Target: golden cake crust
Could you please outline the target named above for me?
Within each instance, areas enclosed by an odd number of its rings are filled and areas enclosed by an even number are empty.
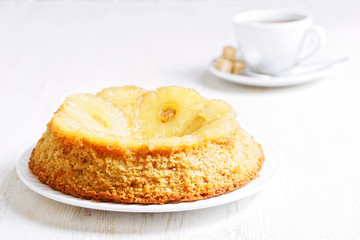
[[[29,165],[31,172],[37,176],[39,180],[54,189],[80,198],[98,201],[121,203],[156,204],[175,203],[205,199],[232,191],[245,185],[258,176],[265,158],[260,145],[234,121],[231,126],[224,134],[206,138],[200,138],[196,141],[177,141],[182,138],[176,138],[176,144],[160,144],[154,146],[145,141],[139,143],[133,146],[129,144],[111,144],[91,138],[87,138],[82,135],[63,130],[61,125],[54,123],[54,118],[50,122],[46,131],[38,142],[31,155]],[[63,105],[57,112],[63,111]]]
[[[193,146],[192,148],[166,149],[151,151],[145,147],[132,153],[116,149],[109,149],[104,146],[99,146],[86,142],[79,144],[73,140],[62,137],[58,137],[56,133],[48,129],[39,141],[37,146],[33,151],[30,158],[29,167],[33,174],[37,176],[39,180],[54,189],[80,198],[101,201],[120,203],[156,204],[173,203],[205,199],[232,191],[245,185],[257,177],[262,165],[264,158],[261,148],[257,143],[254,147],[258,147],[257,160],[251,169],[246,169],[246,173],[233,177],[230,173],[222,178],[230,181],[219,184],[209,184],[203,181],[197,182],[197,185],[185,184],[177,191],[158,191],[156,184],[151,190],[133,193],[131,183],[125,188],[126,183],[119,191],[109,188],[107,181],[112,177],[100,179],[96,185],[98,189],[94,190],[87,188],[85,182],[77,182],[76,179],[83,179],[87,175],[79,169],[89,168],[90,164],[78,159],[92,159],[97,162],[104,162],[107,158],[118,159],[145,159],[149,162],[157,162],[167,159],[171,156],[177,156],[181,161],[187,156],[197,156],[200,161],[208,161],[208,157],[214,154],[214,149],[225,151],[230,148],[236,148],[236,142],[241,135],[238,132],[233,139],[222,139],[217,142],[203,143],[202,146]],[[247,141],[251,142],[252,138],[246,135]],[[90,178],[92,187],[94,179]],[[71,170],[65,168],[71,166]]]

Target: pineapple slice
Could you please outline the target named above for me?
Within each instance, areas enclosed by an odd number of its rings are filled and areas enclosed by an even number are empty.
[[[141,97],[147,90],[134,86],[126,86],[124,87],[112,87],[104,89],[98,93],[97,92],[97,96],[99,96],[105,99],[110,102],[115,106],[119,108],[123,108],[128,106],[138,101]]]
[[[184,135],[186,130],[197,118],[199,113],[203,108],[206,102],[206,100],[198,94],[195,90],[177,87],[165,87],[157,89],[155,92],[147,92],[142,96],[142,100],[139,106],[140,132],[144,139],[152,139],[174,137],[172,136],[180,137]]]
[[[224,101],[220,100],[209,100],[207,106],[198,114],[205,119],[203,125],[196,131],[192,133],[200,136],[216,138],[224,137],[232,133],[234,129],[239,127],[236,118],[236,113],[230,105]]]
[[[122,112],[103,99],[90,94],[75,94],[67,98],[55,115],[52,121],[52,125],[58,126],[69,133],[74,133],[90,139],[104,139],[113,140],[119,136],[124,137],[129,136],[129,130],[127,122],[127,119]]]
[[[199,133],[198,129],[200,129],[206,125],[208,125],[213,122],[228,115],[234,117],[235,119],[236,115],[236,114],[232,107],[224,101],[220,100],[208,100],[206,103],[205,107],[199,112],[197,117],[194,122],[185,129],[184,133],[185,135],[194,133],[195,132]]]
[[[126,86],[122,87],[110,87],[101,91],[96,95],[101,97],[107,101],[111,102],[114,106],[122,111],[128,120],[127,124],[129,127],[129,131],[131,136],[136,139],[142,139],[142,137],[139,133],[138,128],[139,130],[139,111],[136,111],[138,105],[140,101],[143,94],[147,92],[147,90],[134,86]]]
[[[223,117],[227,115],[232,115],[230,116],[236,117],[235,111],[233,110],[231,106],[224,101],[220,100],[208,100],[206,105],[204,109],[198,115],[205,119],[206,122],[210,122],[218,119]]]

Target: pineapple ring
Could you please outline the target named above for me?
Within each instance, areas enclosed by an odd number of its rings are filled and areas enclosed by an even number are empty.
[[[108,101],[112,103],[115,107],[123,109],[134,103],[139,100],[144,93],[148,91],[147,90],[134,86],[127,86],[125,87],[112,87],[104,89],[98,93],[97,94],[98,97],[101,97]]]
[[[165,87],[157,89],[155,92],[149,92],[144,94],[140,103],[139,106],[140,111],[139,118],[142,119],[141,129],[143,136],[147,139],[155,139],[173,137],[173,136],[180,137],[184,135],[184,131],[189,125],[193,124],[196,118],[205,105],[205,99],[198,94],[195,90],[176,87]]]
[[[51,125],[60,129],[71,135],[78,135],[89,139],[100,136],[107,136],[113,138],[121,136],[129,136],[128,125],[128,119],[124,116],[123,112],[116,108],[115,108],[108,102],[103,99],[90,94],[74,94],[66,99],[55,115],[51,122]]]

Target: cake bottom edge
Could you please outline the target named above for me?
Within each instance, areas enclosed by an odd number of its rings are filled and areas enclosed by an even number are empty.
[[[47,185],[54,190],[61,192],[65,194],[80,198],[80,199],[91,200],[95,202],[107,202],[129,204],[140,204],[144,205],[155,204],[168,204],[186,202],[192,202],[200,200],[203,200],[222,195],[239,189],[247,184],[259,176],[259,173],[265,160],[264,156],[259,159],[257,164],[258,168],[249,174],[247,178],[240,181],[236,183],[225,186],[222,186],[200,194],[185,193],[179,194],[171,194],[165,195],[165,194],[149,196],[121,197],[111,193],[107,192],[102,192],[90,191],[70,186],[59,184],[52,179],[41,172],[33,168],[31,162],[29,162],[29,168],[32,173],[36,176],[38,180]]]

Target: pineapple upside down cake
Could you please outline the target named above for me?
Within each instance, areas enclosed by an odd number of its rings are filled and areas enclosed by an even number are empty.
[[[195,90],[177,87],[164,87],[151,92],[134,86],[106,88],[95,95],[89,94],[74,94],[67,98],[54,115],[45,132],[32,152],[29,163],[29,167],[39,180],[54,189],[80,198],[120,203],[159,204],[200,200],[226,193],[242,187],[258,176],[264,159],[264,155],[261,146],[241,128],[236,120],[236,113],[226,102],[219,100],[208,100],[199,95]]]

